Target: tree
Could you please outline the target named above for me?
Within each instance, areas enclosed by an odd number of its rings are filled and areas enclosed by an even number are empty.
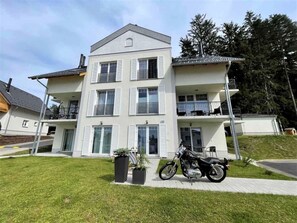
[[[205,54],[211,55],[216,53],[217,51],[218,29],[215,24],[211,19],[206,19],[206,14],[199,14],[194,17],[190,23],[191,27],[186,37],[180,39],[180,45],[182,49],[182,54],[180,55],[184,57],[188,56],[190,57],[197,56],[202,56]]]

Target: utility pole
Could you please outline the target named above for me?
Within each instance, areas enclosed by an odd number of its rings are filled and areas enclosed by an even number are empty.
[[[285,74],[288,84],[290,93],[293,103],[295,111],[296,117],[297,115],[297,108],[295,99],[292,89],[290,81],[288,74],[286,65],[286,61],[284,61],[288,58],[286,58],[284,53],[285,51],[283,48],[283,62]]]

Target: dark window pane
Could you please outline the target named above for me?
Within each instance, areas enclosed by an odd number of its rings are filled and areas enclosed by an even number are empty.
[[[157,59],[149,59],[148,70],[148,78],[150,79],[157,78]]]

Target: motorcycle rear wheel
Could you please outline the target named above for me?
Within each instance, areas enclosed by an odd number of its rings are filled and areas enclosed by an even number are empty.
[[[167,164],[162,167],[159,172],[159,177],[163,180],[168,180],[170,179],[176,174],[177,170],[177,165],[174,166],[174,163],[169,163],[171,164]]]
[[[207,178],[212,182],[220,182],[224,180],[226,176],[226,169],[223,168],[219,166],[213,166],[213,167],[210,171],[206,173]]]

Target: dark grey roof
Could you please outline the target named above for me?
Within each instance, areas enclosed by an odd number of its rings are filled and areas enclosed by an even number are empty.
[[[6,87],[7,85],[5,82],[1,81],[0,82],[0,91],[1,93],[11,106],[12,105],[17,106],[32,111],[37,112],[39,113],[41,109],[42,104],[42,100],[39,98],[29,93],[22,90],[11,85],[10,88],[9,92],[6,91]]]
[[[177,58],[173,58],[172,63],[173,66],[180,66],[189,65],[202,64],[206,64],[223,63],[228,63],[228,61],[235,62],[240,62],[245,60],[242,58],[229,57],[215,56],[206,56],[204,57],[186,58],[181,58],[183,57]]]
[[[118,30],[101,40],[97,42],[91,46],[91,53],[102,46],[109,42],[128,31],[132,31],[161,41],[170,44],[171,42],[171,37],[154,31],[135,25],[130,23],[130,24],[127,25]]]
[[[85,65],[84,67],[80,68],[76,68],[60,71],[49,73],[43,74],[32,76],[31,76],[28,78],[34,79],[51,78],[56,77],[73,76],[80,75],[80,73],[86,72],[87,68]]]

